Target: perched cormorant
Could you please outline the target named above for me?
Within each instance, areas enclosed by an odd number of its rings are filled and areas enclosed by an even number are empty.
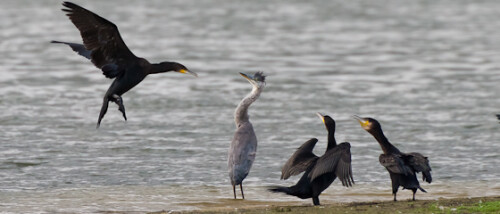
[[[253,75],[254,76],[241,73],[240,74],[249,81],[253,88],[251,92],[240,102],[235,111],[234,116],[235,124],[237,128],[230,146],[228,153],[228,165],[229,175],[233,189],[234,198],[236,199],[236,185],[240,185],[242,197],[244,199],[243,187],[242,186],[242,181],[246,178],[255,159],[257,146],[257,139],[252,125],[249,120],[248,109],[251,104],[257,100],[266,84],[265,83],[265,77],[262,72],[258,72]]]
[[[107,91],[104,97],[102,106],[97,123],[97,128],[99,127],[102,119],[107,111],[109,101],[116,102],[125,120],[127,120],[121,95],[128,91],[142,81],[147,75],[172,71],[191,74],[197,77],[197,74],[188,70],[184,65],[174,62],[164,62],[152,64],[145,59],[135,56],[128,48],[120,36],[117,26],[111,22],[84,8],[70,2],[64,2],[63,4],[66,8],[62,9],[80,32],[83,40],[83,44],[79,44],[66,42],[52,41],[52,43],[60,43],[68,45],[77,53],[89,59],[97,68],[101,69],[105,77],[115,79]]]
[[[328,132],[328,143],[326,151],[323,156],[319,157],[312,152],[319,139],[313,138],[301,145],[297,150],[290,158],[282,168],[282,172],[281,179],[287,179],[291,176],[305,172],[298,182],[294,186],[288,187],[275,187],[268,189],[273,192],[281,192],[301,198],[301,199],[312,198],[314,205],[320,205],[319,196],[325,189],[329,187],[334,180],[338,177],[343,186],[350,187],[354,182],[352,175],[351,160],[350,145],[347,141],[337,145],[334,135],[335,131],[335,121],[327,115],[317,113],[325,125]]]
[[[419,153],[411,152],[413,153],[403,153],[388,141],[383,132],[380,123],[376,120],[372,118],[362,118],[355,115],[354,118],[357,119],[363,129],[373,135],[380,145],[384,153],[379,156],[379,163],[386,168],[390,175],[392,183],[392,190],[394,197],[394,201],[396,201],[396,196],[399,186],[401,186],[405,189],[409,189],[413,191],[413,200],[415,200],[415,194],[418,188],[423,192],[426,192],[420,185],[415,173],[422,172],[423,176],[423,181],[432,182],[431,172],[431,168],[429,164],[428,158]]]

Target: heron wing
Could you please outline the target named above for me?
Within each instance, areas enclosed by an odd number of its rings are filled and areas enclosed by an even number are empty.
[[[317,156],[313,154],[313,150],[315,146],[318,141],[316,138],[312,138],[300,146],[284,165],[282,169],[282,173],[281,178],[285,180],[292,176],[297,175],[308,169],[318,158]]]
[[[430,174],[431,169],[428,158],[419,153],[412,152],[414,153],[407,153],[406,155],[408,164],[413,168],[415,172],[422,172],[423,174],[423,180],[429,182],[427,183],[432,183],[432,179],[431,172]]]
[[[329,150],[322,156],[317,160],[316,164],[309,175],[311,181],[324,174],[334,172],[337,177],[341,180],[343,186],[352,186],[354,183],[352,172],[351,160],[350,143],[344,142]]]
[[[248,123],[239,127],[236,132],[231,143],[228,155],[228,165],[230,173],[230,177],[237,183],[243,180],[248,174],[253,163],[255,159],[257,146],[257,139],[253,127],[250,123]]]
[[[381,154],[379,157],[379,161],[382,166],[383,166],[389,171],[393,173],[400,174],[408,175],[414,173],[412,169],[406,164],[404,158],[402,154]]]
[[[109,78],[114,78],[122,72],[127,64],[137,58],[128,48],[122,39],[116,25],[92,12],[71,2],[64,2],[63,4],[66,8],[62,9],[73,23],[79,30],[83,40],[83,44],[86,50],[91,51],[90,58],[93,64],[97,67],[101,69],[105,66],[118,68],[104,75]]]

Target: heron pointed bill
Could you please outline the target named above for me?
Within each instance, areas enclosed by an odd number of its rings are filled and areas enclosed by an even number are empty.
[[[194,75],[192,76],[198,77],[197,73],[190,71],[186,69],[182,69],[178,71],[180,73]]]
[[[356,115],[353,115],[353,119],[354,117],[360,124],[363,128],[369,126],[370,123],[369,120],[362,118]]]
[[[321,119],[324,124],[325,124],[324,116],[326,115],[319,112],[315,113],[317,114],[317,116]]]

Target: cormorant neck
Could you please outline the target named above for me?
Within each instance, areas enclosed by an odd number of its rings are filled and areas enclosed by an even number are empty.
[[[400,153],[400,152],[396,147],[391,144],[385,136],[381,128],[380,128],[370,131],[370,132],[378,142],[382,149],[384,153],[385,154]]]
[[[259,88],[255,86],[253,86],[253,88],[251,92],[244,98],[242,100],[238,105],[235,111],[234,116],[236,127],[237,127],[241,124],[249,121],[248,110],[249,106],[254,102],[256,101],[262,91],[262,88]]]
[[[335,127],[331,128],[332,127],[327,127],[328,133],[328,142],[326,151],[327,151],[336,147],[337,144],[336,141],[334,134],[335,134]]]
[[[163,73],[166,72],[173,71],[175,70],[174,65],[174,63],[170,62],[163,62],[161,63],[157,63],[151,64],[151,68],[149,72],[149,74]]]

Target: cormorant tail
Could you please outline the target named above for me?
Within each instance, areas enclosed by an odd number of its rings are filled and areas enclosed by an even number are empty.
[[[425,191],[422,187],[418,186],[419,187],[417,188],[423,192],[427,193],[426,190]]]
[[[290,195],[293,195],[290,188],[288,187],[276,186],[272,186],[274,187],[270,187],[269,186],[268,191],[277,193],[280,192]]]

